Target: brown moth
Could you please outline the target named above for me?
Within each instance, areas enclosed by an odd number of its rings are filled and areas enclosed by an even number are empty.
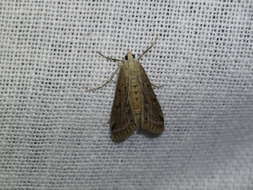
[[[119,70],[118,79],[115,94],[114,100],[112,108],[110,121],[111,135],[112,140],[116,142],[122,141],[126,139],[131,135],[138,129],[142,129],[152,134],[160,135],[164,130],[164,120],[162,111],[159,103],[153,90],[152,85],[148,77],[139,61],[142,57],[154,44],[151,45],[137,60],[130,50],[125,57],[125,60],[120,60],[105,56],[100,53],[99,54],[109,60],[117,62],[120,62],[120,65],[116,72]],[[111,81],[114,75],[113,74],[109,81],[108,81],[100,87],[104,86]]]

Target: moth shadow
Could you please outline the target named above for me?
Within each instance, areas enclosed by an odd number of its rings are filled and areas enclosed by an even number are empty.
[[[145,130],[141,129],[140,128],[137,132],[137,134],[139,134],[143,135],[148,138],[156,138],[160,136],[162,134],[153,134]]]

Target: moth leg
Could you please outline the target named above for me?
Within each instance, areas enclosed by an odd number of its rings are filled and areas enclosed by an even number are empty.
[[[164,87],[164,85],[158,85],[151,83],[151,84],[154,89],[158,88],[157,89]]]
[[[95,88],[89,89],[86,91],[90,91],[88,92],[93,91],[94,91],[104,87],[105,86],[112,81],[113,81],[114,76],[116,75],[120,67],[118,67],[112,74],[108,80],[101,85]]]
[[[151,44],[151,46],[150,46],[139,56],[137,60],[139,60],[137,61],[141,60],[144,55],[155,45],[158,39],[158,37],[157,35],[155,39]]]
[[[122,62],[122,60],[114,58],[107,56],[103,55],[101,52],[97,52],[100,56],[104,57],[106,60],[114,62]]]

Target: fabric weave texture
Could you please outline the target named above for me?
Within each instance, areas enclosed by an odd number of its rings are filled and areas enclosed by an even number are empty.
[[[186,190],[248,190],[253,189],[253,1],[247,0],[188,1],[166,0],[121,1],[113,0],[100,1],[90,0],[83,1],[79,0],[40,1],[24,0],[0,0],[0,189],[37,189],[68,190],[111,189]],[[114,95],[116,78],[105,87],[93,92],[87,92],[87,88],[92,88],[98,86],[107,80],[117,67],[116,63],[106,61],[96,53],[98,51],[117,58],[123,58],[129,49],[139,56],[152,42],[157,35],[158,40],[155,46],[146,54],[141,62],[153,84],[164,86],[155,90],[165,117],[165,131],[160,137],[152,138],[137,133],[122,143],[116,144],[111,141],[108,122]]]

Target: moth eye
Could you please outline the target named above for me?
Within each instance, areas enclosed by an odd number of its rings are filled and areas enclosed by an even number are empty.
[[[128,56],[126,54],[125,59],[126,60],[128,60]]]
[[[135,54],[132,54],[133,58],[135,58]]]

